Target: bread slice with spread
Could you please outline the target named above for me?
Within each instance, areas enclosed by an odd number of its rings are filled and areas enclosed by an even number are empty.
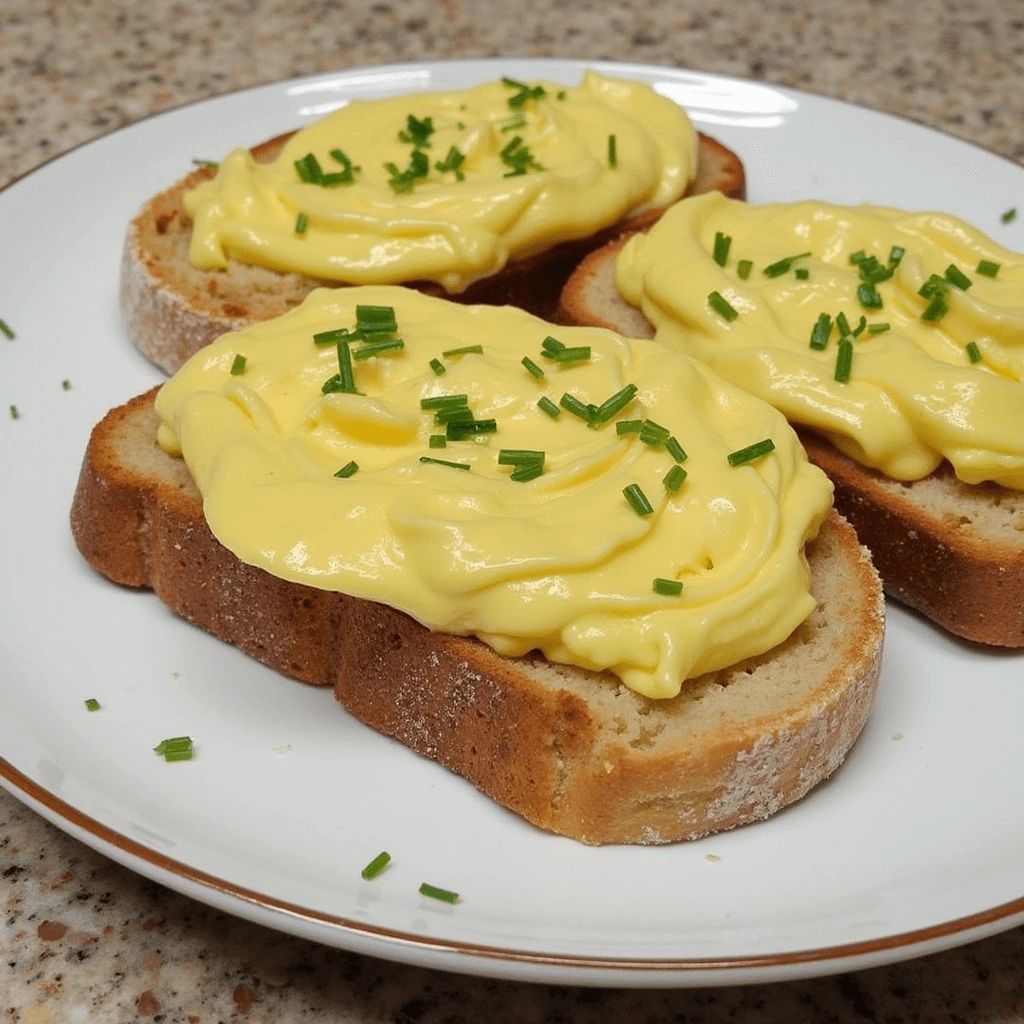
[[[801,433],[811,461],[823,468],[836,486],[835,504],[868,547],[888,592],[960,637],[996,646],[1024,647],[1024,338],[1019,296],[1024,280],[1024,258],[1001,247],[961,221],[946,214],[908,214],[877,207],[842,208],[819,203],[776,204],[757,209],[714,199],[688,200],[647,236],[620,239],[587,256],[569,280],[560,303],[564,322],[609,327],[633,336],[652,337],[692,354],[782,410]],[[686,298],[667,284],[672,275],[688,284]]]
[[[159,367],[172,373],[194,352],[224,332],[285,313],[316,287],[349,283],[404,283],[466,303],[512,304],[551,320],[566,278],[584,254],[625,230],[646,226],[682,194],[717,190],[739,199],[745,195],[744,169],[739,157],[715,140],[695,132],[681,109],[646,86],[589,73],[579,87],[563,88],[551,84],[493,83],[472,90],[351,103],[319,123],[229,155],[219,167],[201,166],[148,201],[131,221],[124,244],[119,300],[132,342]]]
[[[70,517],[77,545],[90,564],[117,584],[152,588],[173,611],[290,677],[333,688],[338,701],[360,720],[444,765],[538,827],[591,843],[656,843],[690,839],[764,818],[804,795],[838,767],[865,724],[878,685],[884,628],[881,584],[850,526],[830,511],[830,489],[779,415],[682,356],[601,331],[561,330],[513,309],[458,306],[391,287],[317,291],[292,315],[222,338],[165,386],[111,411],[92,433]],[[380,322],[390,307],[403,344],[353,338],[349,324]]]

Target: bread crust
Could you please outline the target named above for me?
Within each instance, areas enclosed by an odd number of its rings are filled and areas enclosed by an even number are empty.
[[[952,634],[977,643],[1014,648],[1024,647],[1024,494],[995,484],[969,485],[958,480],[947,462],[923,480],[900,484],[840,453],[830,442],[807,428],[799,430],[810,460],[826,472],[835,485],[835,507],[853,526],[870,551],[888,594],[921,612]],[[654,329],[641,312],[620,299],[615,285],[614,262],[629,236],[624,236],[587,255],[567,281],[558,312],[565,323],[609,328],[634,337],[654,337]]]
[[[294,307],[317,286],[338,287],[337,282],[234,263],[225,271],[199,271],[187,259],[192,226],[182,206],[183,194],[214,175],[212,168],[198,168],[148,201],[130,223],[122,254],[119,291],[120,304],[131,341],[149,359],[166,372],[174,373],[191,355],[222,334],[279,315]],[[658,209],[630,219],[583,240],[556,245],[544,253],[508,265],[500,274],[475,283],[458,295],[448,295],[435,283],[409,282],[419,290],[464,303],[517,306],[548,320],[554,320],[564,282],[585,253],[623,232],[648,228],[663,212]],[[699,134],[698,170],[690,193],[718,189],[733,198],[745,198],[745,171],[738,157],[716,140]],[[292,132],[254,146],[252,154],[259,162],[273,161]]]
[[[812,588],[820,607],[787,641],[768,654],[687,682],[679,698],[654,702],[627,689],[614,676],[548,664],[539,657],[504,659],[475,639],[435,633],[390,607],[285,581],[241,562],[214,539],[203,517],[200,498],[182,461],[167,456],[156,443],[155,389],[111,411],[92,432],[71,511],[71,529],[82,555],[103,575],[126,586],[151,588],[170,609],[284,674],[311,684],[333,686],[336,698],[353,716],[456,772],[484,792],[539,827],[590,843],[657,843],[691,839],[766,817],[805,794],[839,766],[868,717],[879,680],[884,624],[881,584],[849,525],[833,514],[811,552]]]

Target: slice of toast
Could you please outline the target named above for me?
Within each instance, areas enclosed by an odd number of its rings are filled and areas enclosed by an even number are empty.
[[[130,223],[123,252],[120,281],[120,304],[131,340],[144,355],[166,372],[174,372],[196,351],[226,332],[277,316],[299,304],[314,288],[338,283],[233,262],[227,271],[204,271],[192,267],[188,254],[192,225],[182,207],[182,195],[215,173],[211,168],[198,168],[147,202]],[[438,285],[422,282],[414,285],[423,291],[471,304],[515,305],[548,320],[553,319],[564,284],[583,254],[623,232],[650,226],[662,211],[652,211],[579,241],[558,245],[544,253],[509,265],[497,276],[477,282],[459,295],[448,297]],[[707,136],[699,135],[697,174],[688,194],[717,190],[737,200],[746,196],[743,164],[733,152]],[[253,156],[264,163],[274,160],[291,134],[285,134],[254,147]]]
[[[835,484],[835,506],[851,523],[869,550],[889,594],[923,613],[949,632],[968,640],[999,646],[1024,647],[1024,493],[993,484],[969,485],[957,479],[948,463],[918,482],[897,482],[850,459],[819,435],[803,429],[801,436],[810,460],[826,472]],[[653,338],[655,331],[642,312],[622,300],[615,285],[615,259],[628,238],[622,237],[587,255],[567,282],[559,307],[560,322],[609,328],[632,337]]]
[[[811,550],[812,590],[819,606],[788,640],[764,656],[688,681],[678,697],[657,702],[637,695],[611,675],[550,664],[537,657],[504,659],[475,639],[435,633],[390,607],[278,579],[240,561],[215,540],[203,517],[200,499],[182,460],[169,457],[156,443],[155,390],[109,412],[91,435],[71,513],[72,531],[81,552],[100,573],[121,584],[151,588],[175,612],[285,674],[309,683],[333,686],[336,698],[353,716],[461,775],[485,793],[543,829],[591,843],[659,843],[691,839],[766,817],[807,793],[839,766],[866,722],[878,684],[884,627],[881,587],[870,561],[849,525],[833,512]]]

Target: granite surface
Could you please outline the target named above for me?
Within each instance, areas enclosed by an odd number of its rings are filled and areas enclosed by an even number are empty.
[[[335,0],[151,0],[145,4],[119,0],[5,0],[0,6],[0,185],[75,145],[155,112],[234,89],[308,73],[400,60],[505,54],[645,61],[738,75],[831,95],[920,121],[1024,162],[1024,5],[1018,0],[874,2],[867,0],[765,0],[759,4],[620,0],[615,3],[527,0],[501,6],[469,0],[358,3]],[[508,1021],[731,1021],[1024,1022],[1024,930],[1013,930],[963,948],[897,965],[813,981],[696,991],[602,991],[480,980],[387,963],[322,947],[233,919],[140,878],[59,832],[0,790],[0,1020],[14,1024],[146,1020],[196,1024],[226,1020],[375,1022]]]

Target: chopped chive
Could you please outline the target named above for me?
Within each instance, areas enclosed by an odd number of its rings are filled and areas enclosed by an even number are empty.
[[[905,248],[897,245],[893,245],[888,258],[890,263],[894,265],[898,265],[905,254]]]
[[[837,382],[845,384],[849,382],[852,364],[853,354],[853,343],[843,338],[839,343],[834,373],[834,378]]]
[[[391,857],[388,852],[382,851],[362,869],[361,876],[364,880],[371,881],[379,876],[391,862]]]
[[[433,434],[435,435],[430,435],[428,444],[430,448],[435,449],[445,448],[447,445],[446,435],[442,434]]]
[[[306,232],[308,225],[308,217],[306,213],[302,212],[297,214],[294,231],[297,235],[302,235]]]
[[[684,462],[687,458],[687,454],[678,441],[674,436],[669,436],[665,442],[666,449],[676,462]]]
[[[653,582],[653,591],[658,594],[664,596],[677,596],[681,594],[683,589],[683,585],[681,581],[662,578],[655,578]]]
[[[795,269],[794,274],[795,278],[801,280],[809,280],[809,269],[802,267]]]
[[[964,346],[969,359],[972,364],[980,362],[983,357],[979,347],[976,342],[973,341]]]
[[[503,176],[510,177],[524,175],[530,170],[543,171],[544,167],[538,163],[530,151],[528,146],[524,144],[521,136],[517,135],[500,151],[499,156],[502,162],[512,169]]]
[[[446,440],[461,440],[488,433],[495,433],[497,429],[496,419],[490,419],[461,421],[463,420],[449,421],[446,426]]]
[[[394,307],[388,306],[366,305],[356,305],[356,311],[357,330],[368,334],[377,333],[393,333],[398,330]]]
[[[826,349],[832,328],[832,320],[829,314],[823,312],[819,316],[812,330],[810,341],[810,348],[820,351]]]
[[[729,465],[733,467],[739,467],[754,461],[774,451],[775,447],[772,438],[767,438],[730,453],[727,457]]]
[[[446,425],[450,423],[464,423],[473,422],[475,418],[473,412],[466,406],[454,406],[440,409],[435,412],[434,422],[440,425]]]
[[[497,460],[499,465],[513,465],[517,466],[539,462],[543,464],[546,455],[545,451],[522,449],[500,449]]]
[[[980,260],[976,268],[976,272],[984,276],[995,278],[997,275],[1001,264],[986,260]]]
[[[425,456],[421,456],[419,460],[422,463],[439,465],[461,470],[469,471],[472,467],[468,464],[437,459]]]
[[[640,486],[634,483],[627,486],[622,492],[631,507],[637,515],[643,517],[652,514],[654,510]]]
[[[867,329],[870,335],[879,335],[890,330],[890,324],[886,322],[882,322],[869,325]]]
[[[713,248],[713,260],[720,266],[724,268],[727,262],[729,250],[731,245],[732,237],[716,231]]]
[[[857,298],[863,308],[870,309],[878,309],[883,308],[883,301],[874,283],[867,282],[859,285],[856,292]]]
[[[633,384],[628,384],[621,389],[599,406],[594,414],[594,425],[606,422],[632,402],[638,390],[637,386]]]
[[[893,277],[895,264],[887,266],[882,264],[874,255],[862,259],[858,266],[859,275],[864,282],[876,285]]]
[[[717,290],[710,293],[707,300],[712,309],[728,322],[736,320],[739,314]]]
[[[666,441],[670,435],[670,431],[666,428],[647,418],[643,423],[639,435],[639,439],[644,443],[653,448],[660,448]]]
[[[560,344],[559,348],[549,347],[543,348],[542,355],[546,358],[562,363],[583,361],[591,359],[591,346],[585,346],[567,347]]]
[[[16,420],[20,418],[20,414],[18,410],[16,405],[12,404],[9,407],[10,418],[13,420]]]
[[[219,163],[216,161],[199,158],[193,158],[191,162],[194,166],[206,168],[211,168],[215,169],[219,167]]]
[[[346,328],[340,328],[313,334],[313,343],[319,346],[322,345],[334,344],[343,340],[351,341],[354,340],[364,340],[359,332],[353,332]]]
[[[851,334],[851,330],[848,321],[844,312],[839,312],[835,319],[835,323],[840,335],[840,338],[848,338]]]
[[[352,162],[340,148],[335,148],[330,150],[329,154],[336,162],[340,164],[346,169],[352,168]]]
[[[311,151],[303,157],[294,161],[294,165],[301,181],[312,184],[318,184],[323,176],[323,171],[317,159]]]
[[[442,355],[446,358],[472,353],[479,354],[483,354],[483,348],[481,344],[476,344],[444,351]]]
[[[973,282],[961,271],[954,264],[950,264],[945,271],[945,279],[953,285],[961,290],[965,291],[970,288]]]
[[[935,292],[932,296],[927,306],[921,315],[921,320],[927,322],[934,322],[943,318],[949,311],[949,303],[946,294],[942,292]]]
[[[561,411],[548,397],[542,396],[537,403],[537,407],[553,419],[557,419],[560,415]]]
[[[674,465],[666,474],[662,481],[665,489],[674,493],[678,491],[687,477],[687,472],[681,465]]]
[[[452,395],[447,395],[437,396],[421,399],[420,404],[421,410],[434,410],[468,405],[468,395],[464,394],[456,394]]]
[[[949,291],[950,282],[944,277],[932,273],[918,291],[918,295],[925,298],[930,298],[937,294],[947,295]]]
[[[6,322],[0,319],[0,332],[9,340],[13,340],[15,337],[15,333]]]
[[[441,173],[446,173],[450,172],[454,174],[456,181],[460,182],[465,179],[465,173],[460,169],[466,158],[465,156],[456,146],[452,145],[449,150],[444,161],[436,162],[435,169]]]
[[[358,464],[353,460],[346,464],[333,475],[337,478],[346,479],[354,475],[359,469]]]
[[[454,905],[459,902],[459,894],[455,892],[437,887],[425,882],[419,886],[419,893],[423,896],[443,902]]]
[[[858,265],[868,257],[864,250],[857,250],[849,255],[849,262],[854,265]]]
[[[446,368],[442,362],[436,358],[432,358],[429,363],[430,366],[435,375],[440,376],[446,374]]]
[[[94,698],[89,698],[84,701],[84,706],[88,711],[93,712],[101,709],[100,701]]]
[[[355,392],[354,375],[350,346],[347,341],[338,341],[337,351],[339,366],[339,376],[343,392]]]
[[[181,737],[174,737],[161,741],[157,746],[153,748],[154,752],[163,757],[168,762],[190,760],[193,755],[193,740],[187,736]]]
[[[510,475],[509,479],[514,482],[528,482],[542,475],[544,466],[542,462],[535,462],[520,467],[513,471]]]
[[[435,131],[431,117],[419,119],[412,114],[408,114],[406,121],[406,129],[398,132],[399,141],[414,145],[417,149],[430,148],[430,137]]]
[[[639,433],[642,428],[643,421],[639,419],[623,420],[616,423],[616,431],[619,436],[636,433]]]
[[[617,143],[615,134],[608,135],[607,152],[608,166],[611,168],[617,168]]]
[[[742,280],[746,280],[748,279],[753,268],[753,261],[749,260],[740,260],[737,264],[737,276]]]
[[[353,184],[355,180],[353,172],[358,168],[351,168],[344,171],[327,173],[323,174],[318,183],[321,187],[327,188],[345,184]]]
[[[556,100],[564,101],[566,97],[566,90],[559,90],[556,94]]]
[[[563,350],[565,349],[565,345],[557,339],[549,335],[542,341],[542,349],[546,352],[552,351],[551,352]]]
[[[190,748],[185,750],[175,750],[169,751],[163,755],[166,762],[170,763],[173,762],[188,761],[192,759],[194,751]]]
[[[230,374],[233,376],[239,376],[244,374],[247,360],[245,356],[241,354],[236,354],[230,368]]]
[[[867,321],[865,316],[861,316],[856,327],[851,330],[850,337],[855,338],[862,334],[867,327]]]
[[[565,393],[560,400],[559,405],[574,415],[589,423],[592,418],[592,413],[588,405],[582,402],[569,393]]]
[[[1008,208],[1001,216],[1001,221],[1005,224],[1011,223],[1017,217],[1017,212],[1016,208]]]
[[[71,384],[70,380],[66,379],[61,381],[62,390],[67,391],[71,390]]]
[[[404,350],[404,340],[400,338],[395,338],[369,343],[351,353],[355,360],[363,360],[390,352]]]
[[[811,252],[806,252],[784,258],[764,268],[763,271],[764,275],[770,278],[781,276],[790,270],[794,262],[802,258],[810,256]]]
[[[501,129],[502,133],[518,130],[527,126],[527,121],[524,113],[520,111],[503,121]]]
[[[536,379],[542,379],[545,375],[543,369],[527,356],[524,356],[521,363],[532,376]]]

